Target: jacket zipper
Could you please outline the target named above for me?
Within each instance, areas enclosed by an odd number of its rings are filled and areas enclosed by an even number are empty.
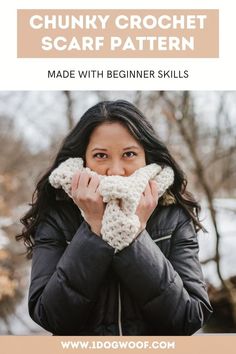
[[[118,283],[118,324],[119,336],[122,336],[123,335],[122,331],[121,318],[121,300],[120,287],[120,283]]]

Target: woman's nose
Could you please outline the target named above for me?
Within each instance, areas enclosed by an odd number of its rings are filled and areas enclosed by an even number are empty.
[[[115,163],[113,163],[108,167],[106,175],[110,176],[114,175],[125,176],[125,169],[123,165],[121,163],[117,162]]]

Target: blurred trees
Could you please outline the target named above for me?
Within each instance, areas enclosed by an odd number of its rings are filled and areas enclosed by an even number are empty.
[[[220,100],[215,116],[216,120],[214,130],[208,130],[206,124],[199,122],[198,117],[194,109],[194,102],[189,92],[182,92],[178,100],[172,100],[168,93],[162,92],[161,97],[163,104],[163,113],[176,127],[181,137],[183,142],[187,148],[192,162],[192,172],[196,179],[207,202],[215,232],[216,240],[215,255],[213,259],[216,263],[217,273],[222,284],[223,289],[231,306],[232,316],[236,326],[236,289],[233,283],[228,279],[223,279],[220,264],[220,243],[222,235],[220,234],[214,200],[224,190],[231,190],[230,185],[235,189],[236,161],[236,130],[234,124],[229,118],[229,114],[226,103],[226,96],[222,93]]]

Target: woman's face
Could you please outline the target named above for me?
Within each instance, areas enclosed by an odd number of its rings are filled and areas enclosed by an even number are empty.
[[[134,138],[126,127],[119,123],[113,122],[115,123],[104,123],[95,128],[91,135],[87,149],[85,158],[87,167],[101,175],[105,175],[109,176],[113,175],[128,176],[132,174],[136,170],[146,165],[144,148]]]

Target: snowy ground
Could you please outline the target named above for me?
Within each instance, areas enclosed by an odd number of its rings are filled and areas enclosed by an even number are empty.
[[[236,275],[236,206],[236,199],[219,199],[214,202],[217,209],[217,217],[219,229],[222,236],[222,239],[220,244],[221,266],[222,274],[224,278],[228,278],[230,276]],[[9,318],[9,321],[12,333],[16,335],[39,334],[48,334],[44,331],[31,320],[28,314],[27,303],[27,291],[25,297],[18,307],[16,313]],[[204,225],[208,229],[208,234],[199,233],[199,238],[200,252],[199,254],[200,260],[204,260],[213,257],[215,253],[215,239],[214,230],[210,220],[208,209],[204,208],[201,217],[202,217]],[[216,271],[216,267],[214,262],[210,262],[203,267],[204,277],[217,287],[219,284],[219,280]],[[11,218],[0,218],[0,248],[5,247],[8,242],[7,236],[1,227],[8,226],[11,222]],[[0,320],[0,334],[2,335],[7,334],[4,322]],[[25,271],[26,282],[25,286],[26,290],[28,288],[29,274],[29,266]]]

